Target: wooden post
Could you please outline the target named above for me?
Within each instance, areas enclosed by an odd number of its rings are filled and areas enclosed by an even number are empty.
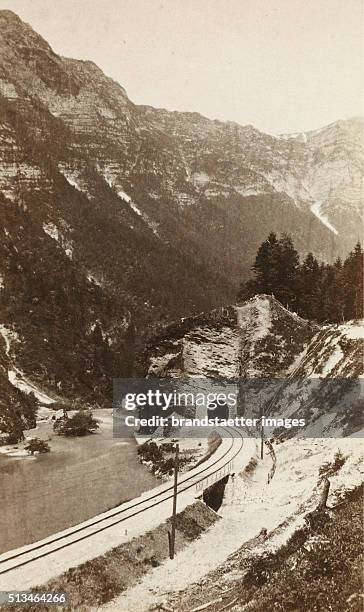
[[[263,420],[263,416],[261,419],[261,455],[260,457],[262,461],[263,460],[264,452],[264,431]]]
[[[178,474],[179,458],[179,446],[177,443],[176,448],[175,462],[174,469],[174,480],[173,503],[171,531],[172,532],[168,532],[169,547],[169,551],[170,559],[174,559],[175,545],[175,539],[176,521],[177,499]]]
[[[320,500],[318,506],[319,509],[323,509],[326,508],[327,501],[330,487],[330,483],[329,479],[325,476],[323,483],[323,488],[321,494]]]

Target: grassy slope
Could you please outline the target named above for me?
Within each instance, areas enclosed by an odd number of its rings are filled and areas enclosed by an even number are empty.
[[[208,612],[217,612],[225,607],[233,612],[260,612],[267,611],[288,612],[352,612],[362,610],[363,525],[362,516],[363,487],[359,487],[348,495],[343,502],[330,511],[314,512],[308,517],[306,526],[294,534],[290,540],[276,553],[271,553],[255,558],[237,555],[230,561],[228,575],[233,568],[240,573],[240,577],[226,584],[224,565],[201,584],[193,586],[183,593],[173,597],[166,605],[178,611],[189,611],[208,601],[221,600],[207,608]]]
[[[307,528],[297,533],[278,553],[256,562],[245,577],[239,595],[244,603],[251,602],[248,609],[256,611],[273,609],[282,612],[290,610],[325,611],[330,610],[340,612],[351,610],[362,610],[362,568],[363,556],[362,487],[350,495],[346,501],[331,512],[314,513],[309,518]]]

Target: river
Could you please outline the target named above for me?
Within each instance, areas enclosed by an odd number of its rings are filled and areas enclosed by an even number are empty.
[[[98,432],[81,438],[67,438],[54,435],[51,423],[39,423],[37,429],[25,433],[29,437],[53,438],[49,441],[51,453],[29,457],[16,458],[0,455],[0,493],[2,502],[0,512],[0,553],[35,541],[87,519],[136,496],[161,483],[138,460],[134,437],[119,439],[112,438],[112,418],[110,410],[93,412],[95,416],[102,421]]]

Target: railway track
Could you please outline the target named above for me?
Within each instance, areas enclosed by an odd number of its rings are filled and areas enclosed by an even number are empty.
[[[156,492],[151,491],[137,499],[130,502],[126,502],[120,506],[62,532],[49,537],[41,541],[0,555],[0,574],[1,584],[5,584],[7,576],[11,583],[11,576],[26,565],[34,564],[47,558],[51,559],[63,550],[87,541],[106,531],[145,513],[156,508],[173,497],[173,485],[168,483]],[[229,446],[219,457],[213,456],[213,461],[199,466],[181,477],[178,484],[178,491],[179,495],[195,487],[206,479],[216,474],[230,464],[241,451],[244,443],[244,438],[239,428],[220,428],[230,435]]]

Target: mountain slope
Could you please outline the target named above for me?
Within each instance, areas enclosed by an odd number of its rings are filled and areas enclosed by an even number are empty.
[[[344,324],[326,326],[317,333],[293,365],[292,370],[271,403],[271,413],[294,418],[305,418],[309,426],[305,431],[305,435],[314,437],[319,436],[347,436],[363,429],[363,385],[364,321],[352,321]]]
[[[132,373],[135,334],[138,342],[150,323],[163,322],[231,303],[241,281],[247,277],[258,245],[270,231],[291,233],[301,254],[311,250],[326,261],[347,252],[357,237],[359,183],[362,173],[361,119],[341,122],[301,137],[274,138],[251,127],[209,120],[196,113],[175,113],[132,104],[122,86],[106,76],[94,63],[59,57],[43,39],[11,11],[0,11],[0,231],[1,323],[18,333],[20,341],[16,348],[19,367],[36,381],[64,390],[64,394],[101,398],[109,391],[111,376]],[[325,214],[334,228],[338,218],[343,229],[336,233],[322,219]]]
[[[213,295],[213,282],[218,275],[225,298],[231,298],[232,281],[235,286],[247,273],[257,246],[270,230],[292,232],[301,254],[311,249],[320,257],[330,259],[347,251],[356,238],[357,211],[354,206],[351,215],[352,231],[344,232],[338,237],[311,210],[319,196],[321,204],[326,198],[325,186],[338,183],[342,192],[344,179],[327,164],[317,170],[317,160],[328,147],[324,136],[310,135],[305,143],[292,139],[274,138],[248,126],[211,121],[195,113],[175,113],[132,104],[121,86],[105,76],[93,63],[67,59],[55,55],[46,42],[10,12],[4,10],[0,15],[2,27],[1,41],[2,57],[1,88],[13,111],[26,116],[30,140],[40,136],[46,140],[53,166],[75,188],[97,206],[101,198],[109,201],[118,224],[125,225],[123,240],[135,242],[140,237],[149,242],[150,266],[142,256],[139,263],[144,279],[154,272],[157,265],[159,275],[164,272],[158,262],[172,259],[176,278],[183,283],[184,274],[179,270],[178,257],[190,261],[190,283],[197,276],[204,279]],[[347,161],[356,178],[362,169],[362,152],[356,132],[357,121],[341,140],[335,130],[331,139],[336,146],[336,156]],[[186,311],[196,304],[188,303],[188,297],[198,295],[198,288],[185,286]],[[110,276],[110,266],[102,261],[103,275]],[[123,255],[134,272],[131,253]],[[41,118],[33,127],[35,106]],[[348,141],[353,153],[352,160],[347,159]],[[124,269],[117,280],[128,277]],[[210,295],[210,305],[219,298]],[[159,285],[163,288],[167,279],[161,279]],[[193,275],[193,263],[199,265]],[[154,296],[153,305],[157,306],[158,298]]]

